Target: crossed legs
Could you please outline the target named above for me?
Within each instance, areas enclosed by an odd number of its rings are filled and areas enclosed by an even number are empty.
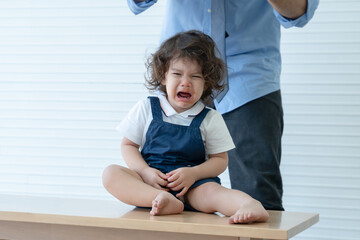
[[[157,215],[178,214],[182,212],[184,208],[184,204],[178,199],[168,192],[155,188],[143,182],[142,178],[135,172],[127,168],[116,165],[111,165],[104,170],[103,177],[103,183],[105,187],[111,194],[124,203],[136,206],[147,207],[152,207],[150,214]],[[260,202],[252,198],[248,195],[240,191],[226,188],[214,182],[208,182],[189,190],[185,197],[185,201],[198,211],[208,213],[219,212],[229,217],[229,223],[240,223],[259,222],[266,221],[269,216],[267,212],[263,207]]]

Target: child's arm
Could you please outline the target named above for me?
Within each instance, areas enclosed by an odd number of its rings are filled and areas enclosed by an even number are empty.
[[[228,162],[228,157],[227,152],[221,152],[223,153],[213,154],[209,155],[209,159],[203,163],[199,165],[193,167],[189,167],[179,168],[168,173],[167,175],[169,184],[167,184],[167,187],[174,191],[178,191],[182,189],[180,193],[175,196],[179,197],[182,196],[187,192],[191,185],[192,185],[197,181],[202,179],[211,177],[215,177],[219,175],[224,172],[227,166]]]
[[[150,168],[143,158],[139,150],[139,145],[124,137],[121,144],[121,150],[124,160],[129,168],[134,171],[140,175],[144,182],[158,189],[168,191],[168,189],[163,187],[167,185],[166,175],[160,171],[154,168]]]

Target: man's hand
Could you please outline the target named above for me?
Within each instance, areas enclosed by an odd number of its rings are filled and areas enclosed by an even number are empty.
[[[195,182],[197,180],[192,168],[190,167],[182,167],[184,168],[179,168],[172,171],[166,174],[168,183],[166,187],[174,191],[178,191],[182,191],[176,195],[178,197],[183,196]]]
[[[170,190],[165,186],[168,184],[167,177],[165,174],[155,168],[147,167],[143,169],[139,174],[142,178],[144,182],[153,187],[161,190],[168,191]]]

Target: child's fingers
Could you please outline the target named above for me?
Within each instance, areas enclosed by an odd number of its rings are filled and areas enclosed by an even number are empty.
[[[184,187],[181,192],[176,195],[176,197],[180,197],[184,195],[185,195],[188,190],[188,187]]]
[[[160,178],[157,183],[159,185],[163,187],[167,186],[168,185],[168,181],[165,180]]]
[[[173,170],[165,174],[168,176],[172,176],[182,171],[180,170],[183,168],[180,168]]]
[[[157,173],[160,178],[161,176],[161,178],[166,180],[168,177],[168,176],[160,171],[157,172],[159,173]]]
[[[178,191],[182,189],[184,186],[180,184],[174,186],[170,186],[168,185],[167,187],[172,190],[174,191]]]
[[[176,174],[176,172],[169,172],[171,173],[167,173],[167,179],[169,182],[173,182],[180,178],[180,174]]]
[[[166,186],[166,187],[171,189],[176,187],[178,184],[174,182],[169,182]]]
[[[170,178],[173,177],[174,173],[175,175],[174,171],[170,171],[172,172],[165,173],[167,174],[165,175],[168,180]]]
[[[169,182],[174,182],[179,178],[176,176],[170,176],[172,177],[168,177],[167,180]]]
[[[157,189],[166,191],[170,191],[169,190],[166,186],[166,184],[164,185],[158,183],[154,183],[152,186]]]
[[[172,188],[182,184],[182,182],[180,178],[174,178],[170,179],[170,178],[166,181],[168,181],[167,187]]]

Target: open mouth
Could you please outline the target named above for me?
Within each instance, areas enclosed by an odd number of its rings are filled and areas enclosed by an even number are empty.
[[[187,99],[191,98],[192,95],[190,93],[184,92],[178,92],[177,95],[178,98],[183,99]]]

